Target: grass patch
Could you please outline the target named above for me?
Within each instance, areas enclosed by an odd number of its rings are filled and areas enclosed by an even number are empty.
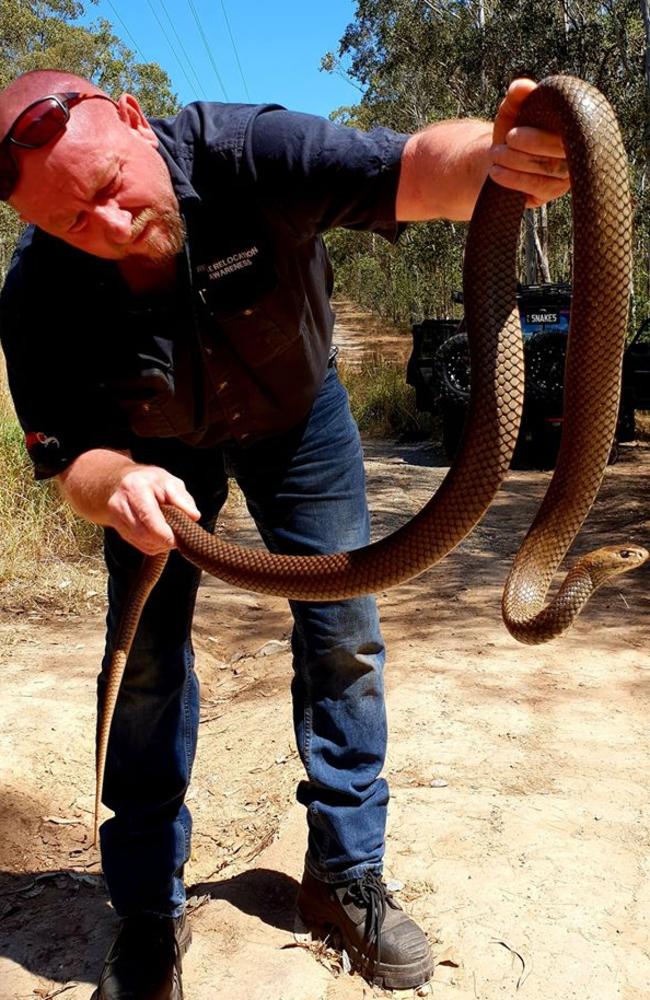
[[[33,467],[25,448],[22,431],[16,418],[3,369],[0,373],[0,467],[3,473],[0,494],[0,610],[13,612],[37,608],[77,615],[85,609],[103,606],[105,598],[105,569],[102,554],[103,529],[78,516],[62,499],[53,481],[36,482],[33,475]],[[244,499],[233,481],[223,513],[227,517],[228,513],[244,505]]]
[[[2,484],[0,488],[0,606],[13,609],[43,605],[75,613],[104,590],[101,555],[101,530],[76,516],[60,497],[54,483],[37,483],[33,477],[33,468],[25,449],[22,432],[17,422],[3,372],[0,378],[0,466],[2,470]]]
[[[415,405],[415,390],[405,383],[404,367],[379,356],[371,356],[362,362],[359,367],[348,366],[343,363],[338,364],[340,377],[348,392],[353,415],[362,433],[371,437],[426,437],[431,435],[431,416],[426,413],[418,412]]]

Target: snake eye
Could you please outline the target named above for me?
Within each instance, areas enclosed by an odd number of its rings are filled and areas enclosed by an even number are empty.
[[[629,559],[633,557],[634,553],[632,550],[626,549],[622,549],[624,550],[620,550],[619,554],[622,559]]]

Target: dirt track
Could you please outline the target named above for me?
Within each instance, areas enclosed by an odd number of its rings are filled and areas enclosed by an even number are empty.
[[[650,804],[648,799],[650,678],[648,569],[600,594],[568,638],[542,648],[517,647],[499,623],[499,597],[507,566],[548,480],[543,472],[513,472],[481,528],[442,565],[409,584],[379,597],[390,660],[387,671],[391,740],[386,772],[392,789],[386,874],[405,883],[401,895],[428,932],[438,958],[433,994],[441,1000],[491,1000],[519,996],[528,1000],[646,1000],[650,992]],[[292,796],[301,771],[293,748],[288,690],[290,617],[284,602],[236,592],[211,579],[201,590],[195,636],[204,701],[199,754],[190,798],[195,820],[194,854],[186,875],[196,901],[193,945],[184,964],[187,1000],[341,1000],[374,995],[361,979],[342,974],[333,952],[320,952],[294,936],[292,905],[304,851],[304,819]],[[63,986],[65,1000],[87,1000],[115,927],[93,852],[88,850],[93,784],[94,675],[102,640],[102,618],[53,620],[25,613],[0,620],[2,711],[0,746],[0,999],[54,997]],[[376,536],[393,528],[427,497],[446,471],[432,446],[401,447],[377,441],[366,446],[369,489]],[[650,446],[626,448],[619,464],[608,471],[605,488],[578,547],[583,550],[612,537],[650,543]],[[230,515],[227,533],[252,542],[254,534],[242,511]]]

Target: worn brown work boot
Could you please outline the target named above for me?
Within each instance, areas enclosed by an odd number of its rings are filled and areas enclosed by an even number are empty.
[[[323,931],[333,927],[339,931],[352,967],[372,984],[388,989],[405,989],[414,988],[427,982],[433,974],[433,960],[426,936],[414,921],[404,912],[391,895],[381,877],[371,872],[365,873],[362,878],[341,884],[331,884],[317,879],[305,871],[297,900],[298,914],[306,926],[314,930]]]
[[[191,931],[185,915],[175,918],[143,913],[127,917],[122,920],[118,934],[109,952],[101,974],[97,990],[93,994],[91,1000],[183,1000],[182,979],[182,958],[191,943]]]

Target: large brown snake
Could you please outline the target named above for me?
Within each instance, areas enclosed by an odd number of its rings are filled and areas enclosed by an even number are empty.
[[[607,547],[580,559],[547,609],[543,605],[553,576],[592,505],[600,485],[612,443],[618,412],[621,368],[627,321],[631,260],[631,216],[626,157],[616,120],[607,100],[594,88],[574,78],[558,76],[545,79],[524,103],[518,122],[561,133],[565,144],[572,185],[574,231],[573,304],[566,367],[564,432],[556,469],[539,512],[514,563],[503,596],[503,616],[510,633],[524,643],[540,643],[560,634],[575,618],[595,589],[606,579],[640,565],[649,554],[637,546]],[[461,451],[435,495],[411,521],[384,539],[357,551],[315,556],[281,556],[226,544],[196,525],[175,507],[162,507],[181,553],[200,568],[238,587],[299,600],[334,600],[374,592],[410,579],[443,558],[472,530],[487,509],[508,469],[518,433],[524,390],[523,350],[515,296],[516,254],[524,197],[486,181],[469,228],[464,270],[465,308],[470,342],[472,399]],[[163,570],[167,554],[147,558],[123,618],[110,667],[99,728],[94,836],[97,841],[99,807],[110,727],[123,672],[144,603]]]

